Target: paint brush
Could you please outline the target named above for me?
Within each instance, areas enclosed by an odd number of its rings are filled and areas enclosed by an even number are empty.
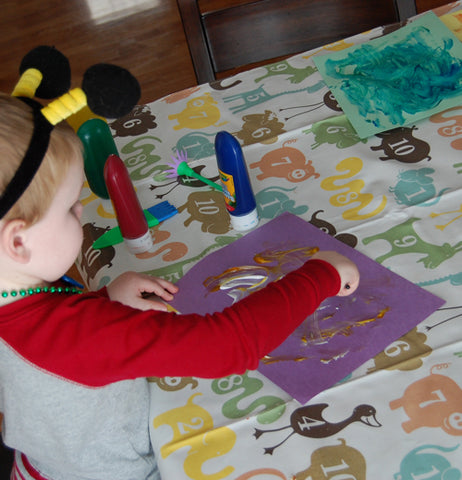
[[[177,214],[178,210],[172,205],[168,201],[164,201],[143,211],[149,228],[151,228],[157,225],[161,222]],[[119,227],[117,226],[107,231],[92,244],[93,249],[100,249],[118,244],[122,242],[123,238]]]

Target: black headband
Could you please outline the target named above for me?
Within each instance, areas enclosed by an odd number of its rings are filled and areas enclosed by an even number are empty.
[[[6,214],[19,199],[30,184],[40,166],[48,148],[51,133],[53,126],[44,116],[41,111],[42,105],[34,100],[23,97],[17,97],[32,107],[33,119],[34,126],[32,136],[26,152],[20,165],[9,183],[0,197],[0,219],[4,217]]]

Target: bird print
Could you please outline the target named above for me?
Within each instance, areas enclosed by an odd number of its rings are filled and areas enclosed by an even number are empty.
[[[352,423],[359,422],[372,427],[380,427],[381,425],[375,417],[376,409],[370,405],[363,404],[355,407],[351,415],[347,418],[339,422],[331,423],[324,419],[323,414],[324,409],[329,405],[324,403],[322,404],[316,404],[303,407],[296,409],[291,415],[289,425],[277,429],[265,430],[255,429],[254,437],[258,439],[262,434],[272,432],[281,431],[290,428],[294,429],[282,442],[272,447],[265,448],[263,453],[272,455],[274,450],[288,440],[295,433],[306,437],[317,438],[325,438],[336,434]]]

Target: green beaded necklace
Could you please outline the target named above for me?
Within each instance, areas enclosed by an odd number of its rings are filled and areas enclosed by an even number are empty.
[[[1,296],[6,299],[8,296],[15,297],[24,297],[36,294],[43,293],[48,293],[71,294],[81,294],[82,291],[74,287],[65,287],[48,286],[44,287],[38,287],[25,289],[6,291],[2,291]]]

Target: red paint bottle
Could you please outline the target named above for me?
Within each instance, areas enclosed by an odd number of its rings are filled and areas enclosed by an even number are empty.
[[[148,251],[153,245],[152,239],[144,213],[131,181],[127,168],[121,159],[116,155],[110,154],[107,159],[104,168],[104,178],[109,195],[115,211],[122,236],[129,251],[134,254],[138,254]]]

